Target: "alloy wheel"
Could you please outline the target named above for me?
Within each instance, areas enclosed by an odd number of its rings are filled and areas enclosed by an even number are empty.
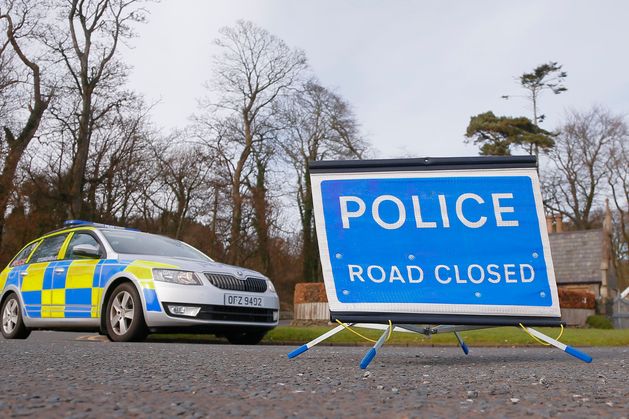
[[[6,334],[11,334],[15,329],[17,325],[19,316],[18,312],[19,308],[18,302],[14,299],[10,299],[6,305],[2,317],[2,325],[3,329]]]
[[[110,321],[113,331],[118,335],[124,335],[130,328],[134,318],[134,301],[132,295],[128,292],[123,290],[115,296],[110,312]]]

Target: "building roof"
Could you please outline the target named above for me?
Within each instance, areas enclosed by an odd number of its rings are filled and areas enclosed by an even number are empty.
[[[601,283],[601,264],[605,256],[604,237],[604,233],[603,229],[593,229],[591,230],[574,231],[549,234],[550,247],[556,276],[556,283],[561,284],[590,283]]]

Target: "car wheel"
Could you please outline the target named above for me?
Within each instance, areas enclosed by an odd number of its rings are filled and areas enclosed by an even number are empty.
[[[19,300],[16,294],[11,294],[5,301],[1,309],[1,332],[5,339],[25,339],[30,335],[30,331],[24,324]]]
[[[130,283],[123,283],[116,287],[110,296],[108,300],[105,316],[107,335],[111,341],[122,342],[140,341],[147,337],[148,331],[144,318],[141,299],[135,287]]]
[[[267,330],[237,330],[239,331],[228,332],[224,335],[231,344],[248,345],[256,345],[263,339],[267,332]]]

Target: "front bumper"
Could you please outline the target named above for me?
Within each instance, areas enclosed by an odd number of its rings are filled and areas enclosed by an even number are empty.
[[[261,293],[223,290],[208,284],[198,285],[181,285],[155,281],[155,291],[162,311],[145,311],[145,320],[149,328],[160,328],[206,326],[219,328],[234,326],[260,327],[270,329],[278,325],[279,319],[279,299],[277,294],[268,291]],[[263,298],[260,307],[225,306],[225,298],[226,294]],[[198,314],[193,317],[173,314],[168,305],[191,306],[200,307]]]

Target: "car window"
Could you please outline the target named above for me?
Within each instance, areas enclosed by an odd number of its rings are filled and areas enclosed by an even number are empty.
[[[33,251],[34,247],[40,242],[34,242],[29,245],[20,251],[13,261],[10,266],[12,267],[24,265],[27,261],[30,254]]]
[[[213,261],[210,258],[198,250],[180,241],[157,235],[130,231],[104,230],[103,233],[111,246],[116,253],[129,254],[159,256],[187,258],[202,261]]]
[[[100,250],[101,250],[101,247],[97,240],[91,235],[87,233],[75,232],[69,243],[68,248],[66,252],[66,259],[85,259],[85,256],[77,255],[74,254],[73,251],[74,246],[85,244],[88,244],[93,246]]]
[[[63,234],[54,236],[44,239],[40,246],[36,249],[31,258],[30,263],[46,262],[49,261],[56,260],[59,252],[68,234]]]

